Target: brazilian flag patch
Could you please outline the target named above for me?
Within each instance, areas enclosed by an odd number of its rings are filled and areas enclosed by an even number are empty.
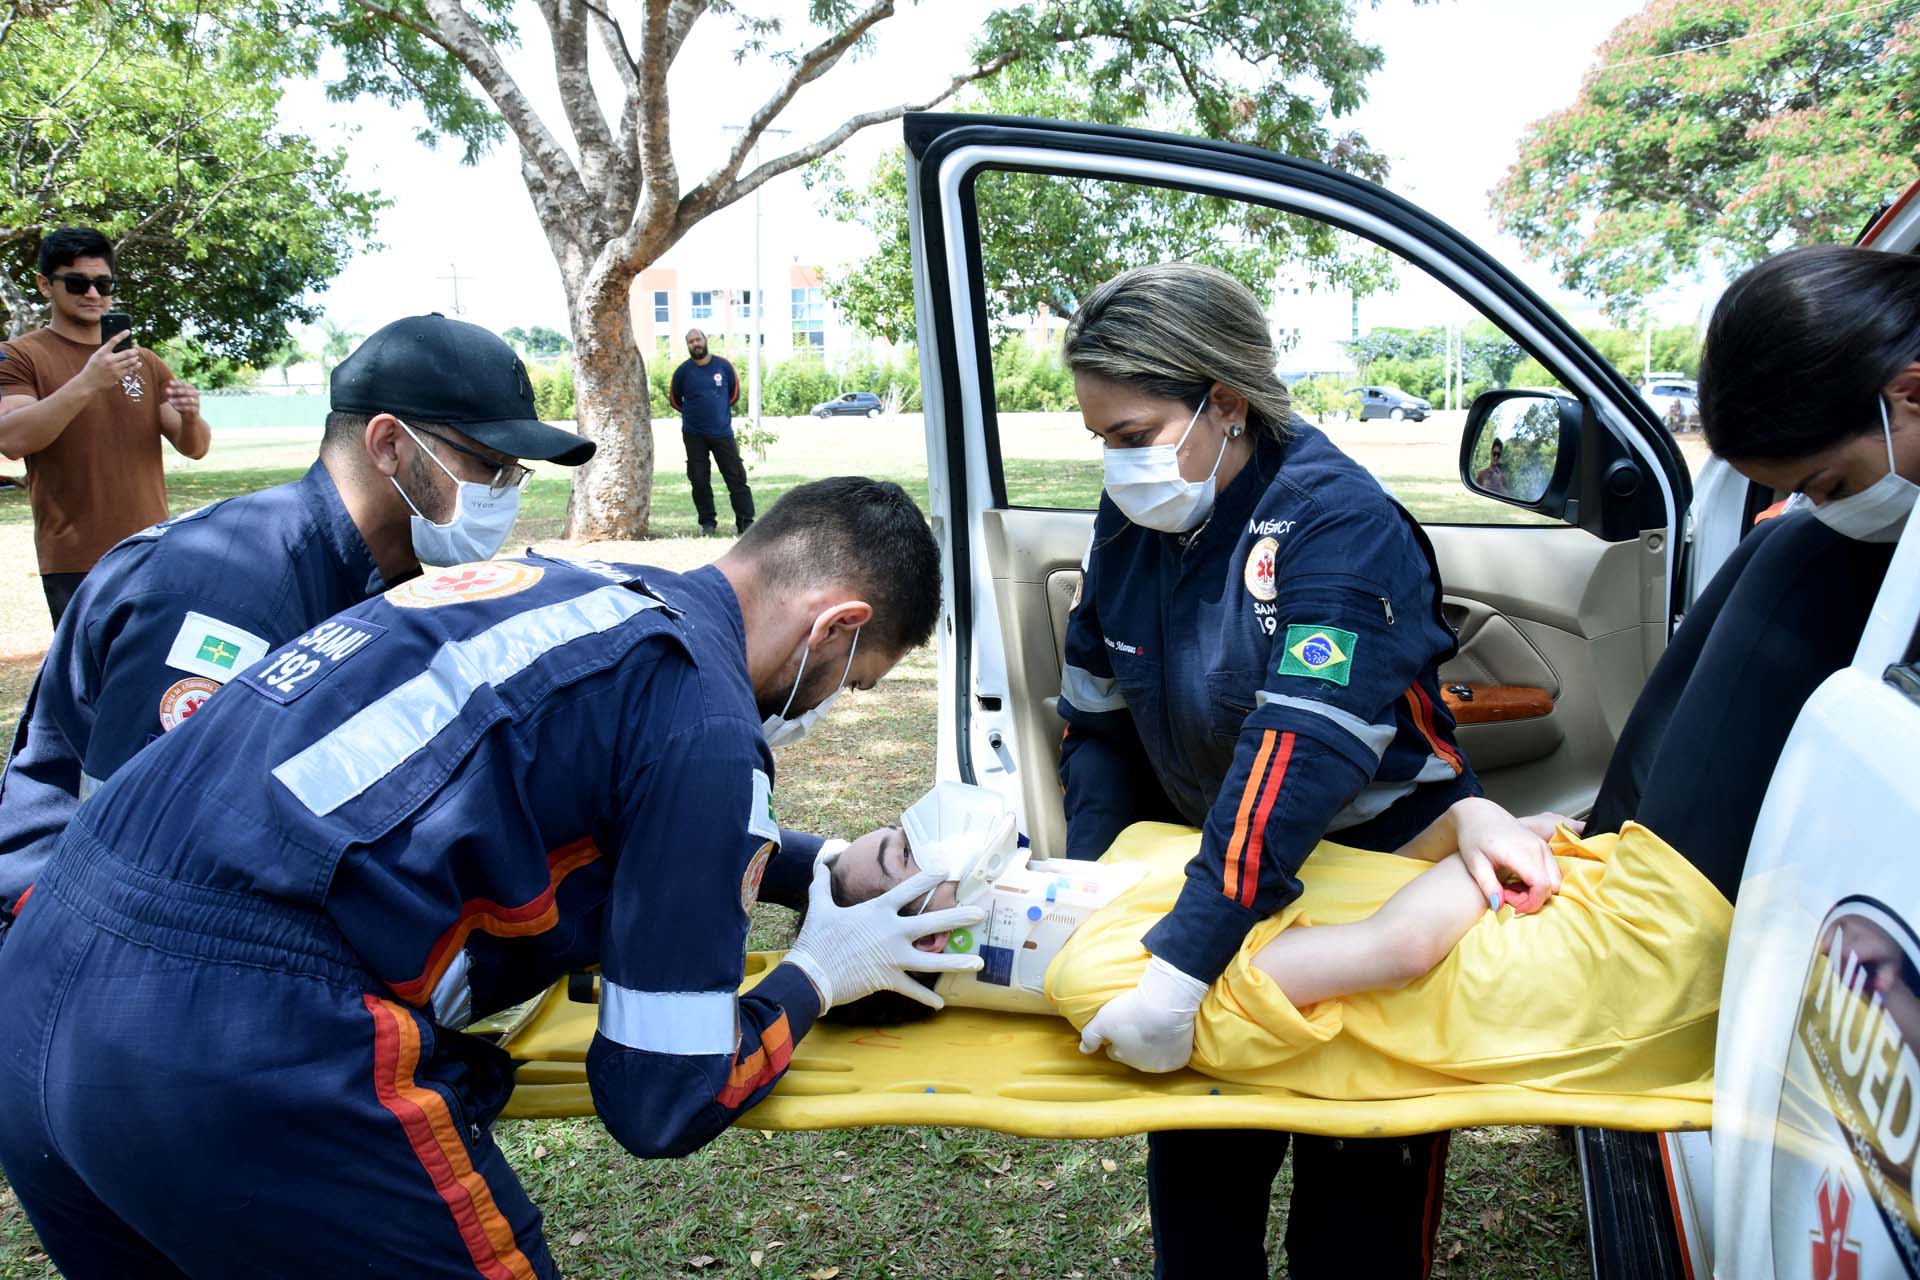
[[[1276,673],[1282,675],[1303,676],[1325,680],[1345,687],[1349,682],[1357,637],[1353,632],[1322,625],[1289,625],[1283,645],[1283,656]]]

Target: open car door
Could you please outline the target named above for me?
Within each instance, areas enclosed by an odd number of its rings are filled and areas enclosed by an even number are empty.
[[[977,116],[927,114],[907,118],[908,182],[933,521],[946,558],[940,649],[939,774],[992,787],[1017,807],[1038,851],[1051,854],[1064,847],[1064,815],[1055,769],[1062,722],[1057,716],[1066,612],[1074,596],[1099,491],[1099,448],[1083,434],[997,411],[996,366],[1008,349],[995,343],[989,302],[1021,266],[982,248],[1006,240],[985,223],[1046,184],[1156,188],[1257,205],[1324,226],[1392,259],[1401,274],[1424,272],[1541,363],[1569,394],[1555,494],[1524,505],[1469,493],[1458,476],[1456,425],[1371,422],[1329,431],[1424,522],[1440,560],[1447,616],[1462,637],[1459,656],[1442,672],[1443,684],[1527,690],[1520,715],[1483,718],[1461,707],[1459,740],[1493,797],[1521,812],[1550,807],[1579,815],[1591,804],[1619,729],[1666,640],[1677,573],[1675,531],[1690,499],[1690,482],[1681,452],[1638,395],[1569,325],[1484,252],[1410,203],[1351,175],[1244,147],[1124,129]],[[1273,322],[1286,328],[1288,298],[1274,298]]]

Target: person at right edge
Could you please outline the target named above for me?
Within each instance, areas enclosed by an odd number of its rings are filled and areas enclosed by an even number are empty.
[[[1750,530],[1689,608],[1626,721],[1587,824],[1588,832],[1616,830],[1628,819],[1647,825],[1690,860],[1729,901],[1737,902],[1749,846],[1774,768],[1804,704],[1822,682],[1852,660],[1920,486],[1920,257],[1856,247],[1810,246],[1778,255],[1736,279],[1715,307],[1704,341],[1699,383],[1702,424],[1709,448],[1754,484],[1803,499],[1799,506]]]
[[[1086,427],[1103,442],[1104,490],[1068,631],[1060,711],[1067,724],[1060,757],[1070,857],[1097,858],[1128,824],[1159,819],[1202,827],[1203,836],[1174,909],[1142,939],[1153,958],[1138,986],[1113,999],[1085,1026],[1082,1046],[1146,1071],[1173,1071],[1189,1061],[1199,1001],[1255,925],[1301,894],[1296,870],[1323,835],[1360,849],[1394,850],[1459,799],[1480,793],[1439,693],[1437,669],[1457,644],[1441,614],[1439,573],[1425,533],[1370,475],[1289,410],[1263,310],[1245,286],[1215,269],[1175,262],[1132,270],[1096,288],[1069,325],[1064,348]],[[1293,1135],[1293,1194],[1285,1241],[1291,1276],[1425,1276],[1430,1268],[1448,1142],[1443,1134],[1362,1140]],[[1157,1277],[1265,1277],[1268,1204],[1290,1134],[1240,1130],[1150,1134],[1148,1173]],[[1514,864],[1468,863],[1491,909],[1537,910],[1559,884],[1552,860],[1516,852]]]

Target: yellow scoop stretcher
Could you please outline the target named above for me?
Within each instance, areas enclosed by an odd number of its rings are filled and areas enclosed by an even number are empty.
[[[1048,995],[1063,1016],[951,1007],[924,1021],[885,1029],[817,1022],[771,1094],[738,1122],[752,1128],[804,1130],[875,1125],[961,1125],[1038,1138],[1092,1138],[1178,1128],[1263,1128],[1341,1136],[1399,1135],[1489,1124],[1574,1124],[1657,1131],[1709,1126],[1714,1023],[1731,907],[1686,861],[1644,828],[1582,839],[1564,831],[1553,842],[1564,875],[1560,894],[1536,916],[1488,913],[1429,975],[1402,989],[1357,994],[1297,1011],[1248,958],[1281,929],[1364,919],[1427,864],[1322,843],[1300,899],[1256,928],[1201,1010],[1194,1061],[1218,1073],[1147,1074],[1081,1051],[1075,1026],[1136,980],[1148,957],[1138,940],[1175,902],[1198,832],[1143,823],[1123,834],[1105,860],[1148,862],[1146,878],[1080,926],[1048,971]],[[494,1031],[521,1067],[508,1116],[582,1116],[594,1111],[583,1064],[596,1027],[597,1005],[559,985]],[[782,952],[751,953],[745,987],[776,967]]]
[[[889,1028],[862,1028],[818,1022],[797,1047],[791,1066],[768,1097],[736,1122],[742,1127],[785,1131],[892,1125],[973,1127],[1030,1138],[1098,1138],[1169,1129],[1260,1128],[1348,1137],[1404,1135],[1480,1125],[1569,1124],[1652,1131],[1708,1128],[1712,1117],[1709,1103],[1620,1094],[1574,1095],[1502,1085],[1465,1087],[1442,1094],[1361,1102],[1324,1100],[1279,1089],[1216,1080],[1191,1070],[1159,1075],[1137,1072],[1105,1057],[1080,1054],[1077,1031],[1060,1017],[951,1008],[924,1022]],[[563,983],[549,990],[501,1044],[521,1063],[507,1116],[525,1118],[594,1115],[583,1063],[596,1026],[596,1006],[570,999]],[[753,952],[748,959],[748,986],[779,962],[781,952]]]

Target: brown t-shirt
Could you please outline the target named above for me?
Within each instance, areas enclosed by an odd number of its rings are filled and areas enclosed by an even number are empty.
[[[84,573],[120,539],[168,517],[161,453],[160,408],[171,371],[158,356],[142,348],[140,372],[95,395],[50,445],[25,457],[39,566],[42,573]],[[0,396],[25,394],[44,400],[78,374],[97,346],[71,340],[45,327],[0,345]]]

